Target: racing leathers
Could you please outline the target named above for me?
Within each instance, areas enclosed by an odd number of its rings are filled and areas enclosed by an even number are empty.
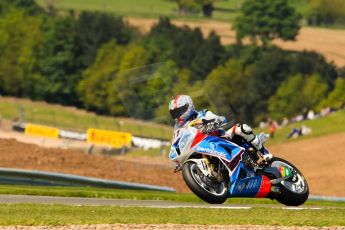
[[[245,124],[236,124],[226,131],[219,126],[214,130],[213,129],[210,135],[218,136],[224,139],[233,140],[237,136],[242,138],[248,143],[256,149],[262,153],[265,160],[270,160],[273,156],[264,148],[263,144],[267,139],[266,135],[262,133],[258,136],[254,134],[252,129],[249,125]],[[174,135],[178,134],[178,129],[182,128],[187,127],[190,122],[195,119],[202,119],[205,123],[212,122],[220,124],[224,124],[228,122],[226,118],[222,116],[219,116],[207,110],[200,111],[196,111],[182,126],[176,123],[174,127]]]

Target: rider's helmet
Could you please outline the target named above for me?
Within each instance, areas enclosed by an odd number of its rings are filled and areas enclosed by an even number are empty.
[[[177,95],[170,101],[169,106],[169,110],[172,118],[177,120],[178,124],[181,125],[181,126],[185,124],[188,119],[195,113],[195,110],[193,102],[190,96],[186,95]]]

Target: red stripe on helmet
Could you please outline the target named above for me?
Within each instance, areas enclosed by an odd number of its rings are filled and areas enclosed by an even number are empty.
[[[177,107],[177,102],[180,96],[181,95],[177,95],[174,100],[174,109],[178,108]]]

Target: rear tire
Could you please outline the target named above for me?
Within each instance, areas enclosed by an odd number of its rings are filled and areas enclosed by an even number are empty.
[[[270,166],[272,167],[283,166],[287,166],[293,169],[297,172],[297,180],[294,184],[294,182],[285,181],[281,182],[278,186],[280,187],[281,193],[274,198],[281,203],[286,205],[289,206],[298,206],[303,204],[308,199],[309,193],[309,188],[308,184],[306,180],[300,171],[294,165],[287,161],[281,158],[274,157],[271,161]],[[292,186],[298,185],[299,182],[299,186],[302,185],[300,190],[298,191],[291,191],[293,190]]]
[[[206,178],[198,168],[197,163],[189,161],[184,164],[182,169],[182,173],[184,180],[187,185],[193,192],[195,194],[200,198],[205,201],[211,204],[223,204],[228,197],[228,191],[227,186],[225,182],[217,183],[213,182],[214,187],[210,185],[210,181],[204,182],[209,178]],[[213,192],[213,188],[215,188],[214,190]]]

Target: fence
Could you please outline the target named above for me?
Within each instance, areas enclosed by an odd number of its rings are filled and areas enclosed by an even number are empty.
[[[43,103],[24,103],[0,101],[0,116],[5,119],[16,120],[20,123],[32,123],[50,126],[72,131],[85,132],[88,128],[92,128],[110,130],[128,132],[139,137],[143,137],[166,140],[170,140],[172,133],[172,129],[167,126],[158,125],[153,123],[124,118],[116,118],[108,116],[98,116],[92,113],[88,113],[74,108],[66,108],[56,105],[50,105]]]

